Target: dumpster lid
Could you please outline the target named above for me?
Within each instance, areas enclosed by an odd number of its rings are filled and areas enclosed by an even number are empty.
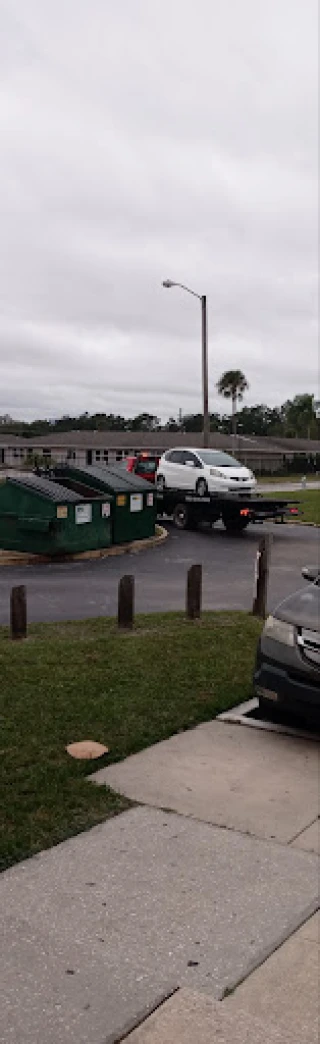
[[[141,491],[151,491],[155,493],[155,485],[147,480],[142,476],[135,473],[126,471],[120,464],[114,463],[116,464],[111,464],[104,468],[103,466],[97,468],[98,471],[112,473],[117,483],[124,481],[126,484],[126,488],[131,489],[135,489]]]
[[[84,466],[68,465],[57,466],[56,471],[58,477],[63,481],[63,477],[73,473],[88,479],[92,478],[100,483],[102,490],[104,488],[115,493],[146,492],[151,492],[155,493],[155,485],[132,473],[126,472],[124,468],[120,466],[112,465],[105,466],[101,465],[90,465]]]
[[[41,495],[47,499],[57,502],[77,502],[85,500],[84,497],[72,491],[57,483],[32,474],[26,474],[25,476],[19,477],[11,477],[7,479],[7,482],[16,486],[24,488]]]

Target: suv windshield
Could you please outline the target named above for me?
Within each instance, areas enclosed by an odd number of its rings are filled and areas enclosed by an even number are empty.
[[[242,465],[239,461],[227,454],[223,452],[211,450],[198,450],[197,453],[203,463],[207,465],[229,467],[242,467]]]

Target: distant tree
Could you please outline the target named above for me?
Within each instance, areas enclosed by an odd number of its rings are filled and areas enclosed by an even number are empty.
[[[143,413],[133,418],[130,422],[130,431],[142,431],[151,432],[159,430],[160,426],[160,419],[157,417],[148,413]]]
[[[235,431],[237,419],[243,435],[320,439],[320,423],[315,416],[313,406],[313,397],[306,393],[298,395],[292,400],[287,400],[282,406],[271,408],[264,404],[257,404],[251,407],[246,406],[237,412],[237,403],[241,400],[248,385],[245,377],[241,371],[229,371],[220,378],[218,389],[225,398],[231,398],[233,407],[231,415],[210,414],[210,430],[230,434],[231,427]],[[86,412],[77,416],[65,415],[54,420],[39,418],[28,423],[22,420],[13,420],[8,414],[0,417],[1,435],[10,434],[32,439],[37,437],[76,430],[137,432],[141,431],[150,432],[164,430],[175,432],[201,432],[203,427],[203,418],[201,413],[183,415],[180,410],[178,418],[171,417],[161,429],[159,417],[147,412],[142,413],[131,419],[120,415],[101,413],[90,414]]]
[[[183,417],[183,428],[185,432],[203,432],[203,415],[199,413],[195,415],[187,415]]]
[[[265,434],[272,437],[280,436],[284,434],[284,425],[282,407],[278,408],[271,408],[264,406],[265,416]]]
[[[210,431],[215,432],[215,431],[219,431],[221,428],[221,419],[220,415],[216,413],[212,413],[211,415],[210,413]]]
[[[182,420],[181,422],[178,420],[172,417],[170,417],[168,421],[166,423],[163,428],[163,430],[171,432],[178,432],[182,430]]]
[[[318,425],[314,414],[313,405],[313,397],[309,394],[299,394],[292,400],[285,402],[282,408],[284,417],[284,422],[285,434],[289,437],[311,438],[312,436],[317,437]]]
[[[230,370],[224,372],[218,382],[217,385],[218,392],[225,398],[231,398],[232,406],[232,430],[234,435],[236,434],[237,426],[237,421],[236,417],[238,401],[242,401],[244,393],[249,387],[248,381],[242,371],[238,370]]]

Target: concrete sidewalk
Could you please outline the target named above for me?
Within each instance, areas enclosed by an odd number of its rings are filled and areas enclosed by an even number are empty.
[[[320,1036],[320,929],[319,914],[316,914],[279,949],[230,996],[222,1002],[213,1002],[209,996],[184,989],[180,990],[126,1038],[127,1044],[194,1044],[215,1044],[269,1044],[318,1044]]]
[[[279,949],[234,992],[225,1002],[227,1008],[236,1014],[241,1009],[249,1015],[256,1017],[264,1024],[280,1028],[283,1033],[290,1034],[292,1043],[318,1044],[320,1037],[320,916],[319,912],[309,920]]]
[[[2,874],[0,885],[0,899],[4,917],[0,943],[2,951],[4,1000],[1,1010],[0,1042],[24,1044],[109,1044],[149,1013],[161,997],[177,986],[209,991],[212,998],[217,1000],[262,961],[316,908],[318,889],[318,856],[288,846],[256,839],[160,810],[135,808]]]
[[[173,737],[94,774],[93,779],[98,783],[107,785],[135,801],[162,808],[168,808],[176,812],[260,838],[276,840],[282,843],[293,842],[301,836],[300,846],[319,851],[319,836],[316,825],[319,809],[319,790],[320,768],[319,744],[312,740],[230,724],[216,720]]]
[[[226,1007],[224,1003],[214,1002],[207,996],[182,988],[159,1010],[125,1038],[125,1044],[302,1044],[301,1038],[292,1038],[289,1033],[278,1030],[243,1012],[232,1013]],[[318,1044],[318,1040],[314,1037],[303,1040],[303,1044]]]
[[[180,990],[126,1038],[127,1044],[191,1044],[195,1041],[199,1044],[260,1044],[318,1044],[320,1036],[320,932],[319,913],[313,917],[280,948],[229,997],[222,1002],[213,1002],[209,996],[184,989]]]
[[[126,1038],[126,1044],[220,1044],[318,1044],[320,1035],[319,1002],[320,965],[319,958],[319,915],[315,915],[238,988],[233,995],[220,1002],[214,1002],[208,994],[181,989],[131,1033]]]
[[[319,905],[319,870],[317,817],[319,808],[319,752],[316,742],[215,722],[177,736],[95,775],[96,782],[110,785],[144,803],[4,873],[0,880],[0,900],[4,918],[1,935],[3,1000],[0,1011],[0,1043],[5,1044],[108,1044],[127,1038],[134,1044],[237,1044],[314,1044],[317,1040],[316,984],[318,949],[315,943],[316,922],[309,919]]]

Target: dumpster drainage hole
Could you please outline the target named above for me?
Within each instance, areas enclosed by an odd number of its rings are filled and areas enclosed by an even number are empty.
[[[270,702],[270,709],[267,714],[266,710],[260,711],[258,700],[255,698],[233,708],[229,711],[218,716],[217,720],[221,722],[249,727],[271,732],[276,732],[316,741],[320,741],[320,734],[316,726],[298,718],[274,705]]]

